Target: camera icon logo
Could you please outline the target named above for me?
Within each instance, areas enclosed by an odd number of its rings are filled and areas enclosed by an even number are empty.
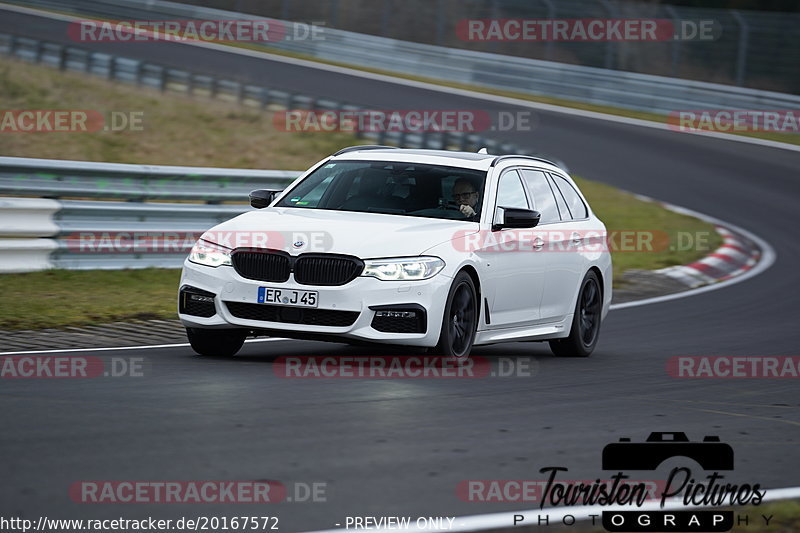
[[[734,450],[729,444],[721,442],[719,436],[705,436],[702,442],[691,442],[683,432],[652,432],[645,442],[631,442],[630,438],[620,438],[619,442],[607,444],[604,448],[602,454],[602,469],[607,470],[655,470],[664,461],[673,457],[687,457],[694,460],[705,470],[734,470]]]

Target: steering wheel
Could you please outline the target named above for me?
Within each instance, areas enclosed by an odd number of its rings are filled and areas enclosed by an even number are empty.
[[[453,201],[447,201],[439,204],[439,209],[455,210],[460,212],[461,204],[459,204]]]

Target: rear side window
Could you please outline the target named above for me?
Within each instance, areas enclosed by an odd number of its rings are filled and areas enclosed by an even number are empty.
[[[556,200],[544,172],[530,169],[521,169],[520,172],[532,196],[533,205],[532,208],[541,214],[540,224],[556,222],[560,220],[559,212],[556,204]]]
[[[503,174],[499,182],[498,188],[496,205],[499,207],[520,208],[527,209],[529,208],[526,195],[518,174],[516,170],[512,170]]]
[[[563,178],[557,175],[553,175],[553,181],[562,194],[569,210],[572,219],[584,219],[588,217],[588,211],[586,206],[577,192],[569,182]],[[562,212],[562,218],[566,218]]]

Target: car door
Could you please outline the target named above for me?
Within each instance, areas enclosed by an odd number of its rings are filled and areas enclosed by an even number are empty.
[[[561,221],[551,225],[550,244],[553,251],[549,255],[545,284],[541,304],[541,312],[544,319],[557,320],[574,312],[575,298],[581,282],[589,266],[591,251],[591,245],[586,242],[587,235],[591,235],[597,228],[592,228],[588,215],[588,209],[578,193],[566,178],[550,172],[547,180],[553,194],[556,198]]]
[[[543,288],[546,268],[545,256],[535,248],[535,228],[527,229],[507,229],[488,231],[478,254],[487,266],[488,276],[494,289],[489,303],[491,322],[487,327],[491,329],[528,325],[540,321],[539,306]],[[509,169],[502,173],[498,182],[493,211],[493,216],[497,217],[497,207],[519,208],[530,209],[525,188],[516,169]]]

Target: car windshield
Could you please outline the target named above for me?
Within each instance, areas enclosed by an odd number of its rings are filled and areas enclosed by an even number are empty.
[[[283,207],[378,213],[470,221],[477,221],[482,207],[486,172],[462,168],[405,162],[353,161],[330,161],[309,175],[286,194],[276,206]]]

